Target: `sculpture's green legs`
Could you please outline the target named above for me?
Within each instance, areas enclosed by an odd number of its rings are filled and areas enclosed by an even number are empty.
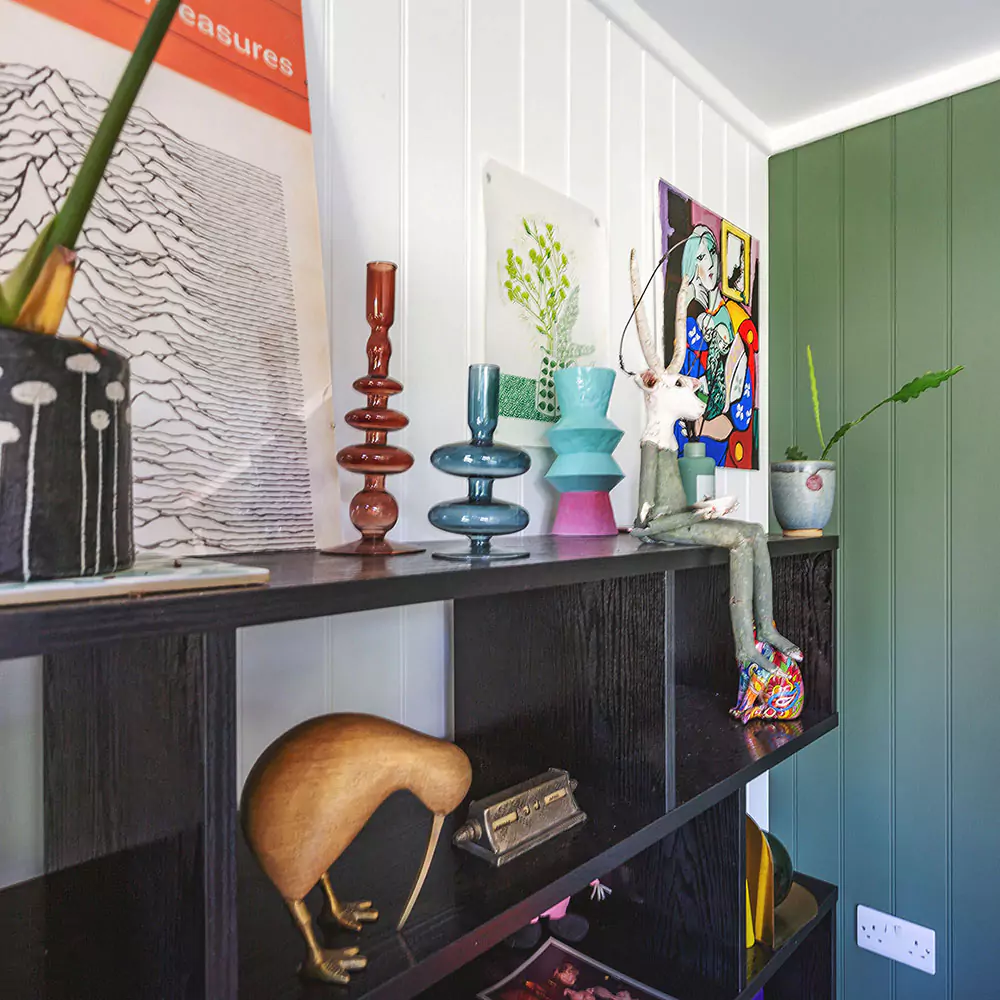
[[[754,635],[753,609],[754,603],[754,558],[752,537],[741,531],[737,543],[730,548],[730,611],[738,661],[742,664],[754,662],[769,674],[774,667],[757,650]]]
[[[645,527],[656,504],[658,471],[658,448],[653,442],[645,441],[641,443],[640,458],[640,469],[638,499],[638,508],[635,525],[638,529]]]
[[[772,571],[766,533],[759,527],[753,537],[754,559],[754,603],[758,637],[772,646],[780,652],[800,662],[803,655],[801,649],[778,632],[774,624],[773,605],[773,588]]]
[[[757,636],[784,654],[798,660],[802,657],[801,650],[777,631],[773,619],[772,575],[766,535],[758,524],[732,520],[704,519],[704,514],[687,507],[675,452],[657,447],[653,442],[642,442],[639,493],[639,510],[633,535],[645,541],[689,540],[727,548],[731,553],[731,595],[733,626],[740,663],[755,663],[770,673],[774,667],[756,648],[754,633],[754,617],[757,623]]]
[[[753,532],[758,526],[736,521],[719,519],[702,521],[682,527],[666,528],[660,537],[667,539],[674,537],[726,548],[730,551],[730,607],[737,659],[742,664],[754,663],[768,674],[775,668],[756,648],[753,618],[754,596],[754,557]],[[659,527],[667,519],[662,517],[649,527],[650,538]]]

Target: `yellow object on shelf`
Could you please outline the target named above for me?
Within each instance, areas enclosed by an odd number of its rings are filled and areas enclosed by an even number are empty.
[[[756,939],[754,929],[754,920],[750,902],[749,887],[748,883],[745,883],[746,899],[746,922],[745,945],[749,950],[756,943]]]
[[[746,866],[749,903],[755,939],[770,947],[774,947],[774,866],[770,847],[764,834],[753,820],[747,815],[746,822]]]

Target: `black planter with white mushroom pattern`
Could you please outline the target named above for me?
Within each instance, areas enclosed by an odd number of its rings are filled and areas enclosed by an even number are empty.
[[[86,342],[0,327],[0,579],[34,580],[101,575],[130,567],[134,561],[131,442],[129,419],[129,363],[122,355]]]

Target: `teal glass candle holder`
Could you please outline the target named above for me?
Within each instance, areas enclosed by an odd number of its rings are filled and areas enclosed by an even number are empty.
[[[529,514],[522,506],[492,498],[493,483],[497,479],[523,475],[530,467],[530,457],[522,450],[492,442],[498,421],[500,368],[495,365],[477,364],[469,367],[468,398],[468,422],[472,435],[471,441],[438,447],[431,455],[431,462],[439,471],[468,479],[468,497],[437,504],[428,513],[429,522],[439,530],[466,535],[471,543],[469,549],[453,552],[433,552],[435,558],[458,561],[525,559],[530,554],[525,551],[498,550],[492,547],[492,538],[524,530],[529,522]]]
[[[546,477],[559,493],[559,501],[552,534],[576,536],[606,536],[618,534],[609,493],[625,476],[612,455],[624,433],[606,416],[615,380],[615,372],[610,368],[575,366],[556,371],[554,378],[561,418],[548,432],[549,442],[557,455]]]

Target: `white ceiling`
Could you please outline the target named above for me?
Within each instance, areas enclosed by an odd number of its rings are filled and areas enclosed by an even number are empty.
[[[741,0],[715,0],[714,4],[691,0],[638,0],[638,4],[770,129],[782,127],[1000,50],[1000,0]]]

